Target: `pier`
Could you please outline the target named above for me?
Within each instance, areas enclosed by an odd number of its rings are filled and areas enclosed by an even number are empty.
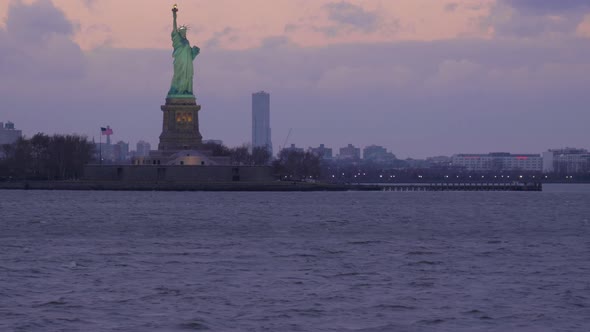
[[[392,184],[382,185],[382,191],[542,191],[542,183],[481,183],[430,183]]]

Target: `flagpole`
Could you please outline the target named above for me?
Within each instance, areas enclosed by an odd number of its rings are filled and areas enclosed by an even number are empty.
[[[99,157],[100,161],[99,162],[101,166],[102,164],[102,128],[100,133],[99,140]]]

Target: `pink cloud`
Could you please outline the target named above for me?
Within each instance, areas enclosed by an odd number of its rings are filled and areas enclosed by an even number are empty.
[[[204,44],[229,27],[235,31],[237,38],[219,42],[221,48],[240,49],[256,47],[267,37],[287,34],[292,41],[302,46],[319,46],[333,44],[359,42],[384,42],[410,40],[435,40],[455,38],[464,36],[477,37],[485,36],[485,32],[474,22],[479,16],[486,15],[493,0],[402,0],[392,1],[370,0],[316,0],[312,1],[300,0],[227,0],[203,1],[177,0],[181,9],[179,20],[196,28],[191,36],[197,43]],[[109,0],[91,1],[51,0],[59,8],[64,11],[68,19],[79,25],[75,40],[85,50],[106,44],[124,48],[165,48],[169,46],[166,31],[170,29],[170,3],[158,0]],[[6,17],[7,2],[0,5],[0,21]],[[332,31],[344,31],[347,33],[333,34],[325,33]],[[106,27],[108,29],[95,29],[99,26]],[[448,11],[449,4],[455,9]],[[36,0],[25,0],[26,4]]]

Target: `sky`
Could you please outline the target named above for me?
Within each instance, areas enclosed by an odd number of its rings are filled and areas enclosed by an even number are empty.
[[[195,62],[195,93],[202,108],[199,119],[203,139],[219,139],[229,146],[237,146],[251,141],[251,93],[262,90],[271,93],[271,122],[274,151],[290,143],[305,148],[322,144],[337,149],[351,143],[361,148],[373,144],[382,145],[401,158],[488,152],[539,153],[548,149],[568,146],[590,148],[590,92],[590,0],[180,0],[179,23],[189,25],[188,40],[202,49]],[[99,127],[110,125],[116,133],[111,138],[135,144],[141,138],[156,147],[162,124],[162,106],[172,78],[171,11],[174,0],[0,0],[0,121],[11,121],[29,137],[37,133],[79,133],[99,141]]]

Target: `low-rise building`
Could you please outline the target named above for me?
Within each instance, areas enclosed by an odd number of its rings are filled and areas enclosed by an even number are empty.
[[[363,159],[379,163],[389,162],[397,159],[393,153],[387,151],[384,147],[375,145],[371,145],[364,148],[363,151]]]
[[[212,144],[223,145],[223,141],[222,140],[214,139],[209,139],[207,140],[203,140],[202,143],[205,144]]]
[[[308,151],[313,154],[321,158],[322,159],[332,159],[333,156],[331,148],[327,148],[324,144],[320,144],[320,146],[315,148],[310,147]]]
[[[136,145],[136,151],[135,156],[140,157],[148,157],[151,149],[151,147],[150,143],[140,140]]]
[[[447,167],[452,166],[452,158],[447,156],[433,156],[435,157],[430,157],[426,158],[426,160],[431,167]]]
[[[470,171],[513,171],[517,170],[528,171],[543,171],[543,158],[538,154],[514,154],[499,152],[501,153],[477,154],[457,154],[452,157],[452,166],[462,167]]]
[[[590,154],[587,149],[567,148],[555,149],[543,153],[543,172],[549,173],[553,172],[562,173],[581,173],[590,171]]]
[[[353,144],[348,144],[347,146],[339,149],[339,154],[338,159],[345,160],[359,160],[361,156],[360,148],[358,148],[352,145]]]
[[[124,162],[130,159],[129,156],[129,144],[122,141],[120,141],[113,145],[113,158],[115,162]]]
[[[298,152],[303,153],[304,151],[304,149],[302,148],[296,147],[295,144],[291,144],[290,147],[286,147],[282,149],[284,150],[294,152]]]
[[[10,122],[6,122],[6,124],[0,122],[0,145],[11,144],[12,144],[22,137],[22,131],[20,130],[15,129],[14,123]]]

